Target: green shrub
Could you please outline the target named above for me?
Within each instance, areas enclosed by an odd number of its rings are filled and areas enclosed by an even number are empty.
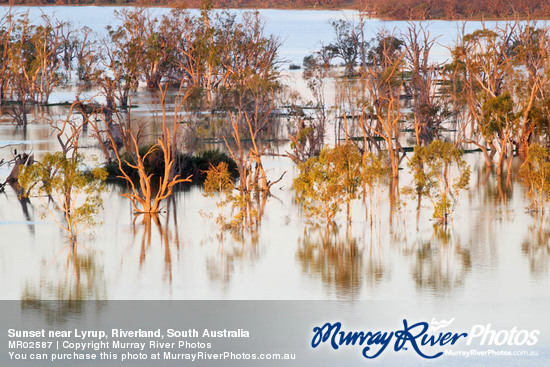
[[[222,162],[226,163],[229,171],[233,177],[237,177],[237,167],[236,163],[228,154],[215,150],[205,150],[195,155],[189,154],[180,154],[176,162],[175,173],[180,175],[180,177],[187,177],[191,175],[191,179],[195,182],[202,182],[206,177],[206,173],[210,167],[210,165],[217,166]],[[146,171],[150,174],[161,176],[164,171],[164,164],[162,152],[158,149],[147,157],[145,164]],[[117,162],[112,162],[104,166],[110,178],[114,178],[121,175],[120,169]],[[126,162],[127,161],[133,164],[133,160],[130,155],[125,153],[122,157],[123,161],[123,169],[133,178],[138,179],[137,172],[133,172]],[[142,156],[150,149],[150,146],[144,146],[139,149]]]

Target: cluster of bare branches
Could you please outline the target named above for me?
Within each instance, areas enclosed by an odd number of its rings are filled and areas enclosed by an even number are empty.
[[[219,112],[226,123],[226,147],[237,163],[239,178],[235,206],[238,210],[236,218],[240,228],[258,224],[262,210],[254,207],[258,201],[264,203],[274,182],[269,181],[262,159],[267,149],[264,137],[274,121],[276,101],[280,88],[278,66],[278,50],[281,44],[274,36],[265,36],[263,21],[257,12],[245,12],[238,21],[234,14],[213,12],[206,1],[200,15],[196,16],[185,10],[176,9],[165,15],[154,17],[148,9],[126,9],[116,13],[121,23],[116,27],[108,27],[106,37],[100,38],[89,29],[76,30],[67,23],[58,23],[44,16],[42,25],[34,26],[25,14],[8,13],[4,19],[2,38],[4,61],[2,65],[2,106],[4,112],[16,104],[20,123],[26,124],[30,105],[47,103],[52,90],[69,81],[80,87],[65,119],[49,121],[51,128],[59,143],[61,151],[38,162],[22,178],[23,194],[51,199],[44,204],[57,223],[69,233],[72,243],[76,243],[78,221],[94,211],[89,205],[78,213],[75,196],[81,188],[91,198],[90,183],[82,178],[82,187],[55,194],[50,183],[56,181],[60,186],[74,178],[81,179],[83,158],[79,151],[79,139],[86,128],[96,140],[106,162],[127,185],[128,190],[123,195],[130,200],[134,212],[154,216],[163,210],[163,203],[172,196],[176,185],[190,181],[190,176],[182,176],[182,131],[199,127],[200,119],[192,119],[206,109]],[[150,121],[136,121],[132,116],[132,93],[143,82],[158,100],[159,114]],[[80,98],[83,88],[94,88],[96,95],[85,100]],[[152,123],[156,136],[152,143],[145,130]],[[57,208],[66,216],[62,221],[54,215]],[[100,201],[94,196],[98,209]]]

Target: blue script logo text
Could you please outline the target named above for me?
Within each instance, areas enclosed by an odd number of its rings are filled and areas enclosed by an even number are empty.
[[[419,322],[413,325],[409,325],[406,319],[403,322],[403,329],[389,332],[355,331],[341,331],[342,326],[340,322],[330,323],[326,323],[321,327],[313,327],[314,335],[311,344],[314,349],[322,343],[329,342],[333,349],[338,349],[342,346],[356,345],[363,346],[362,355],[366,358],[372,359],[377,357],[392,343],[395,351],[410,347],[421,357],[430,359],[439,357],[444,353],[441,352],[431,355],[423,351],[426,347],[443,346],[448,344],[453,345],[462,337],[466,338],[468,333],[451,333],[451,332],[428,335],[429,324],[425,322]]]

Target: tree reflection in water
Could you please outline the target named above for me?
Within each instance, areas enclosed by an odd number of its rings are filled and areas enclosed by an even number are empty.
[[[151,248],[152,237],[153,233],[153,224],[157,231],[163,251],[164,269],[163,279],[170,284],[172,283],[172,260],[171,243],[174,243],[178,250],[180,246],[177,228],[177,217],[175,212],[173,215],[175,226],[175,235],[173,236],[169,228],[170,215],[166,216],[165,224],[163,225],[158,214],[151,214],[141,213],[143,214],[135,215],[132,227],[134,238],[138,237],[139,232],[142,231],[141,236],[141,246],[139,258],[139,269],[142,270],[146,261],[147,254]],[[136,224],[137,220],[141,217],[141,224]]]
[[[544,223],[536,222],[530,225],[529,228],[528,235],[522,244],[522,251],[529,261],[529,268],[532,274],[536,276],[545,275],[548,271],[548,266],[550,258],[550,230],[544,226]]]
[[[63,249],[59,254],[51,259],[43,259],[42,268],[40,274],[40,278],[36,283],[28,282],[25,286],[21,297],[23,301],[50,300],[74,301],[92,299],[106,299],[106,284],[103,274],[103,270],[101,266],[97,264],[95,251],[86,248],[82,245],[83,249],[78,251],[70,251],[64,260],[61,252],[65,252],[68,248]]]
[[[249,233],[236,235],[236,233],[232,232],[234,235],[229,239],[221,234],[216,235],[217,241],[209,241],[209,243],[219,243],[217,252],[206,259],[206,266],[209,277],[212,281],[218,281],[224,283],[229,283],[234,272],[236,266],[256,262],[260,256],[259,247],[259,233],[256,231],[250,231]]]
[[[21,189],[17,182],[9,183],[14,192],[22,209],[23,217],[26,220],[29,232],[33,237],[35,234],[35,224],[33,220],[34,216],[34,207],[29,198],[18,196]]]
[[[302,272],[314,275],[320,275],[323,282],[334,287],[338,296],[352,299],[357,298],[360,291],[363,278],[363,250],[359,248],[357,239],[339,235],[337,228],[329,230],[318,228],[306,228],[303,235],[299,240],[298,250],[296,255],[302,266]],[[378,274],[381,268],[375,266],[374,270],[371,269],[369,278],[380,279],[381,275]]]
[[[515,175],[518,170],[520,165],[518,159],[512,163],[510,175],[504,175],[500,177],[496,176],[493,171],[483,164],[477,161],[472,164],[472,171],[476,177],[475,183],[477,183],[475,187],[481,202],[490,203],[500,203],[506,206],[513,198],[514,186],[511,180],[511,175]]]
[[[434,226],[434,232],[431,240],[425,241],[421,241],[411,253],[416,258],[412,270],[412,276],[417,286],[422,289],[426,289],[432,291],[437,294],[441,294],[449,292],[463,285],[466,275],[470,272],[472,267],[470,249],[463,246],[457,237],[453,233],[452,229],[445,228],[441,226]]]
[[[70,251],[65,261],[62,256],[57,256],[52,259],[43,259],[42,267],[39,280],[35,283],[29,282],[25,285],[21,299],[21,313],[30,319],[37,317],[44,320],[49,325],[62,325],[68,322],[80,321],[82,316],[94,313],[101,314],[106,302],[80,302],[87,300],[97,301],[106,299],[106,282],[103,275],[103,267],[96,262],[96,251],[89,250],[81,245],[78,251]]]
[[[233,203],[236,212],[231,221],[227,222],[224,220],[215,239],[209,239],[208,244],[215,243],[219,244],[215,255],[208,257],[206,261],[207,272],[211,280],[215,280],[225,283],[229,282],[234,271],[236,263],[255,262],[259,257],[259,230],[268,196],[274,197],[267,193],[258,192],[242,196]],[[226,237],[226,233],[230,235]]]

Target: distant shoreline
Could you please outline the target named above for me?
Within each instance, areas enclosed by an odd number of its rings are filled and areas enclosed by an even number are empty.
[[[302,0],[295,6],[269,1],[265,2],[249,1],[241,1],[237,4],[227,4],[228,6],[220,6],[219,3],[225,4],[223,0],[214,1],[213,9],[226,10],[276,10],[315,11],[353,11],[366,13],[368,18],[373,18],[386,21],[474,21],[535,20],[550,20],[550,7],[542,13],[530,12],[524,13],[520,12],[503,14],[499,16],[482,12],[468,16],[464,14],[457,14],[453,16],[443,16],[427,15],[423,12],[420,17],[415,14],[415,8],[408,9],[408,16],[394,16],[386,10],[382,12],[376,10],[378,2],[383,0],[375,0],[370,3],[370,10],[360,6],[361,1],[332,0],[332,2],[341,6],[329,4],[329,0],[322,4],[303,5],[303,3],[312,2],[312,0]],[[200,9],[201,0],[192,0],[178,3],[171,1],[151,3],[132,2],[118,3],[114,1],[98,4],[93,2],[72,4],[57,4],[35,2],[27,4],[0,4],[1,7],[69,7],[127,7],[150,8],[175,8],[180,7],[190,9]],[[423,0],[398,0],[395,6],[403,8],[407,3],[416,1],[423,5]],[[445,9],[433,9],[434,13],[439,14]],[[530,0],[536,3],[542,0]],[[466,2],[470,0],[462,0]],[[316,1],[320,3],[324,1]]]

